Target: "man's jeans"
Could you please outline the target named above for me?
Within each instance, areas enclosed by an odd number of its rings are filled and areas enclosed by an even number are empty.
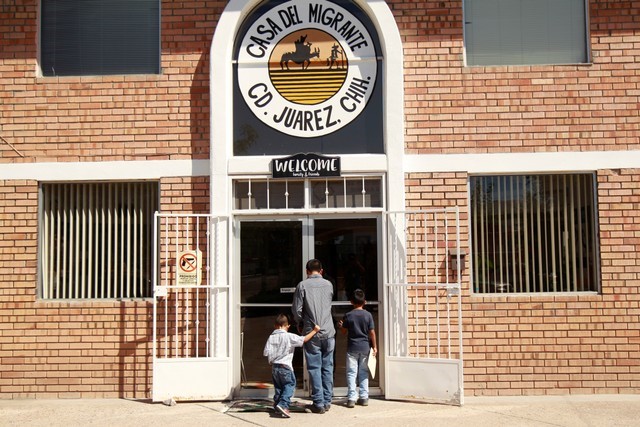
[[[272,368],[272,376],[274,387],[274,406],[277,405],[284,409],[288,409],[291,403],[291,399],[295,391],[296,385],[296,379],[294,371],[283,365],[275,364]]]
[[[335,347],[335,337],[324,339],[320,339],[315,337],[304,344],[304,348],[308,371],[311,383],[311,395],[314,405],[320,407],[324,407],[331,404],[333,391],[333,370],[334,366],[333,355]]]
[[[348,385],[347,399],[350,401],[356,401],[356,381],[359,388],[359,399],[368,399],[369,395],[368,384],[368,378],[369,374],[367,364],[369,352],[363,353],[351,353],[347,352],[346,364],[347,387]]]

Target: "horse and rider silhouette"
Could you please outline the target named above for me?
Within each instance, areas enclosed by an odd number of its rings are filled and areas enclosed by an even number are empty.
[[[282,70],[286,69],[289,70],[289,66],[288,64],[290,61],[301,65],[303,70],[307,69],[311,62],[311,58],[318,57],[320,56],[320,51],[317,47],[312,53],[311,50],[312,43],[306,41],[308,35],[303,35],[294,42],[296,50],[292,52],[286,52],[281,56],[280,65]]]

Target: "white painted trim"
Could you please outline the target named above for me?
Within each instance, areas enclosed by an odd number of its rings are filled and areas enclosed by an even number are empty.
[[[231,175],[252,175],[257,173],[268,174],[271,157],[233,159],[233,50],[236,34],[244,18],[262,0],[229,0],[217,24],[210,49],[210,100],[211,104],[210,143],[210,188],[211,214],[224,216],[231,215],[232,200],[231,188]],[[386,3],[378,0],[354,0],[371,19],[377,30],[381,43],[384,60],[383,80],[384,84],[383,101],[384,138],[386,156],[345,156],[345,170],[351,173],[366,172],[386,172],[388,179],[387,194],[387,209],[401,210],[405,208],[403,163],[404,151],[404,110],[403,49],[401,37],[394,16]],[[231,384],[240,384],[238,364],[240,347],[238,338],[239,310],[233,310],[229,317],[232,324],[226,326],[221,321],[221,327],[228,326],[231,354],[234,363]],[[233,269],[237,256],[232,242],[227,250],[222,250],[216,255],[228,261],[230,290],[232,307],[236,307],[239,302],[238,294],[234,290],[237,284]],[[229,236],[234,236],[230,227]]]
[[[210,186],[210,206],[211,214],[221,216],[229,216],[231,212],[231,181],[228,175],[228,162],[233,152],[233,69],[232,65],[234,41],[238,30],[246,14],[258,4],[260,0],[230,0],[217,22],[210,50]],[[226,337],[232,362],[226,375],[219,379],[232,394],[235,387],[241,383],[240,370],[240,361],[241,357],[239,336],[240,314],[238,309],[239,293],[234,290],[237,284],[234,274],[234,260],[237,256],[234,251],[233,221],[229,221],[228,228],[229,239],[226,246],[219,247],[215,256],[226,264],[223,268],[226,283],[230,284],[229,290],[230,310],[225,319],[220,318],[215,333]]]
[[[230,359],[196,358],[160,358],[154,360],[152,392],[152,402],[159,402],[172,398],[178,401],[196,401],[225,400],[231,398],[231,390],[221,381],[216,380],[227,376],[232,367]]]
[[[600,151],[596,152],[557,152],[535,153],[506,153],[484,154],[418,155],[406,155],[405,160],[405,172],[409,173],[432,172],[466,172],[470,174],[509,173],[534,172],[564,172],[591,171],[607,169],[640,168],[640,151]]]
[[[383,114],[385,151],[387,158],[387,170],[388,184],[386,193],[387,197],[387,209],[391,211],[405,210],[404,173],[404,61],[402,40],[394,17],[387,3],[374,0],[356,1],[369,16],[377,30],[381,45],[384,60],[383,101]]]
[[[11,180],[63,181],[98,180],[123,180],[146,179],[157,179],[165,177],[194,176],[209,176],[209,160],[151,160],[149,161],[125,161],[91,162],[23,163],[0,164],[0,179]]]

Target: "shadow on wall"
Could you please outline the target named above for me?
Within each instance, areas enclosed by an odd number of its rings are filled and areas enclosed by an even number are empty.
[[[140,301],[132,302],[133,308],[128,308],[129,303],[122,302],[120,306],[118,366],[118,397],[123,398],[145,399],[151,397],[152,376],[152,353],[153,325],[152,303],[150,302],[142,306]]]
[[[204,46],[193,75],[192,84],[190,90],[190,101],[189,105],[190,111],[191,154],[193,159],[209,159],[210,131],[210,97],[209,93],[210,89],[209,78],[209,49],[211,38],[209,38],[208,43]]]
[[[191,20],[183,21],[181,25],[186,25],[200,29],[201,33],[196,36],[190,46],[195,48],[190,53],[199,52],[199,58],[193,73],[193,77],[191,82],[189,103],[190,121],[191,159],[196,160],[208,160],[210,156],[210,117],[211,109],[209,71],[210,66],[209,55],[212,40],[215,29],[215,24],[224,10],[224,6],[214,6],[207,10],[205,19],[200,15],[193,16]],[[197,213],[209,212],[211,208],[209,201],[209,176],[205,178],[194,178],[191,183],[191,193],[190,206],[184,206],[185,210]],[[181,47],[177,45],[176,49],[171,50],[172,54],[180,53]],[[200,26],[204,22],[208,23],[204,26]],[[177,2],[176,7],[182,4]]]
[[[37,57],[38,1],[25,2],[4,1],[0,3],[0,21],[3,25],[2,33],[0,36],[0,60],[9,59],[18,59],[35,60]]]

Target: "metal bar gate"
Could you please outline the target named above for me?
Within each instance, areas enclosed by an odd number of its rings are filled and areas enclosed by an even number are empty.
[[[461,405],[463,401],[463,387],[462,364],[463,360],[461,296],[460,290],[462,266],[464,255],[460,249],[459,211],[457,207],[416,211],[392,212],[386,213],[386,257],[384,295],[385,306],[386,388],[385,393],[387,398],[413,400]]]
[[[171,398],[177,400],[211,400],[227,398],[231,392],[231,371],[229,351],[230,290],[227,279],[227,256],[229,225],[228,218],[201,214],[161,214],[156,212],[154,228],[153,333],[153,401],[161,401]]]

